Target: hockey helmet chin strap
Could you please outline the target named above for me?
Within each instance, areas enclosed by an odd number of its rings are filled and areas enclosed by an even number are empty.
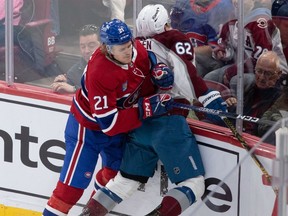
[[[114,45],[106,45],[107,53],[108,51],[109,55],[112,55],[112,46]]]

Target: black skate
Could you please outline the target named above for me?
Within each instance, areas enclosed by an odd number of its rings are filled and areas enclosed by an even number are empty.
[[[90,211],[90,210],[87,205],[82,209],[82,213],[78,216],[92,216],[92,215]]]

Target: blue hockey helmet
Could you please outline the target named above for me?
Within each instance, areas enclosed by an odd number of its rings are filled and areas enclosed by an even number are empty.
[[[193,11],[189,0],[177,0],[173,6],[172,7],[170,13],[171,24],[172,28],[180,30],[182,32],[186,33],[191,31],[193,32],[194,31],[203,25],[203,24],[208,22],[208,15],[205,13],[197,13]]]
[[[112,21],[106,22],[103,23],[100,30],[100,39],[103,44],[110,45],[120,45],[128,42],[132,40],[133,37],[131,31],[127,25],[122,21],[118,19],[113,19]]]
[[[288,3],[288,1],[286,0],[275,0],[272,5],[271,12],[273,17],[274,16],[278,16],[278,12],[279,10],[283,5],[287,5]]]

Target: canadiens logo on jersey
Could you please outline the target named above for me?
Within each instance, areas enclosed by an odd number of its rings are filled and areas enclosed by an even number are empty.
[[[258,19],[257,20],[257,26],[260,28],[267,28],[268,24],[267,25],[267,20],[264,18],[260,18]]]
[[[128,104],[128,106],[130,106],[134,105],[139,96],[139,87],[134,93],[129,96],[126,100]]]
[[[117,107],[122,108],[128,108],[133,106],[137,101],[140,93],[141,85],[139,85],[135,90],[135,91],[130,94],[125,95],[121,98],[117,100]]]
[[[133,73],[134,74],[137,76],[142,77],[140,78],[145,78],[145,76],[141,70],[137,68],[134,68]]]
[[[128,88],[128,90],[132,87],[130,86],[135,86],[132,88],[136,89],[131,93],[127,93],[129,94],[124,93],[124,95],[120,98],[117,101],[117,106],[123,108],[128,108],[134,105],[137,101],[139,97],[141,89],[141,87],[145,78],[145,76],[141,70],[137,68],[134,68],[132,72],[135,76],[136,75],[132,81],[131,79],[128,85],[128,81],[122,84],[122,92],[125,92]]]

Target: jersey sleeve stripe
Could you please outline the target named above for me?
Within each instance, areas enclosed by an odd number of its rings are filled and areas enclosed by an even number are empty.
[[[117,112],[117,108],[114,108],[114,109],[108,112],[106,112],[102,114],[94,114],[96,113],[92,114],[94,116],[92,117],[100,118],[98,119],[103,118],[104,118],[114,114]]]
[[[110,131],[112,129],[113,129],[114,126],[117,120],[118,116],[118,112],[116,112],[112,121],[110,125],[110,126],[105,129],[102,129],[103,132],[106,133]]]
[[[73,101],[76,106],[76,107],[83,116],[89,120],[93,122],[97,123],[96,119],[94,118],[84,111],[78,103],[78,102],[74,97]]]

